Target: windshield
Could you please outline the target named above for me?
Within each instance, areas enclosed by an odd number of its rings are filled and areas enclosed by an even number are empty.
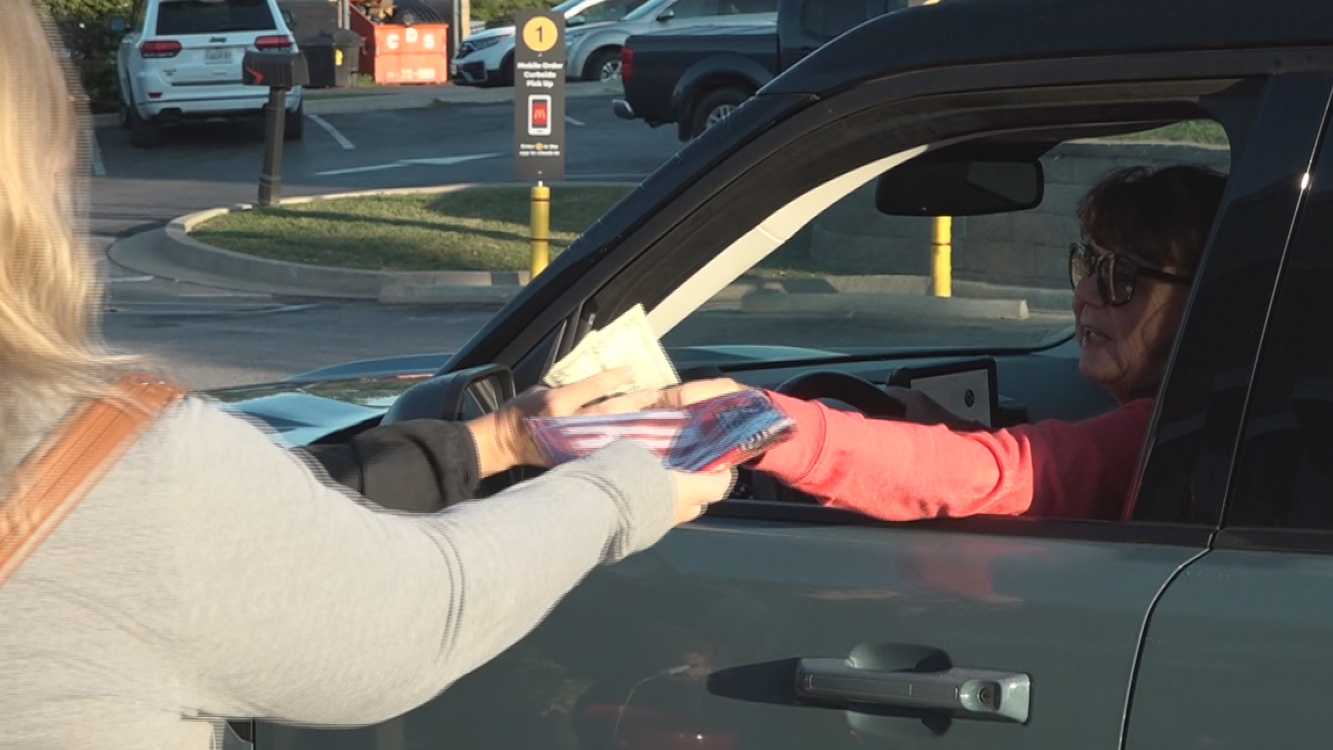
[[[872,179],[831,204],[662,337],[681,368],[719,360],[771,363],[935,351],[988,352],[1043,349],[1071,339],[1075,323],[1070,272],[1070,245],[1079,241],[1078,202],[1103,175],[1143,154],[1147,166],[1161,166],[1153,160],[1174,158],[1173,144],[1141,145],[1121,137],[1065,142],[1042,156],[1044,193],[1036,207],[972,216],[947,217],[892,215],[881,212],[877,194],[879,179]],[[1209,122],[1184,122],[1158,132],[1176,140],[1225,139],[1219,127]],[[1190,155],[1190,159],[1221,171],[1228,167],[1226,147],[1212,147]],[[917,200],[931,191],[898,181]]]
[[[582,6],[590,4],[596,0],[567,0],[553,7],[553,11],[567,15],[574,11]]]
[[[673,0],[651,0],[625,16],[623,20],[628,21],[637,21],[642,19],[656,16],[665,5],[669,4]]]
[[[267,0],[226,0],[222,2],[198,0],[177,0],[163,3],[158,10],[157,25],[157,35],[170,36],[227,32],[268,31],[274,29],[276,25]]]

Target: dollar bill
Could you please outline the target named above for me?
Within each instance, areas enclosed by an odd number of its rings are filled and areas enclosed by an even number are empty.
[[[644,308],[641,304],[635,306],[603,328],[587,335],[571,352],[552,367],[543,380],[547,386],[557,387],[588,378],[601,372],[619,367],[631,367],[634,373],[634,381],[608,395],[615,395],[636,390],[661,388],[680,383],[675,370],[648,322]]]

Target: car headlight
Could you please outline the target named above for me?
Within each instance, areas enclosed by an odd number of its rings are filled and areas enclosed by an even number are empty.
[[[470,39],[463,42],[460,46],[460,56],[474,51],[478,51],[490,48],[498,44],[504,39],[508,38],[508,34],[503,36],[495,36],[478,39]]]

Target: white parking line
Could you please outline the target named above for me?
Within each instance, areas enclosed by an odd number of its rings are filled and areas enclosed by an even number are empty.
[[[91,153],[92,167],[94,176],[104,176],[106,173],[95,131],[89,131],[89,136],[91,144]]]
[[[316,173],[317,176],[336,176],[341,175],[354,174],[400,168],[408,166],[400,163],[392,163],[390,164],[384,164],[324,171]]]
[[[585,126],[586,123],[570,116],[566,115],[564,120],[569,124],[576,126]]]
[[[332,125],[323,118],[317,115],[311,114],[305,116],[324,130],[345,150],[355,150],[355,145],[349,140]]]
[[[391,163],[339,169],[317,172],[316,176],[332,176],[354,174],[413,166],[450,166],[471,161],[499,157],[500,153],[487,153],[434,158],[404,159]]]
[[[566,175],[566,179],[595,180],[610,180],[614,181],[629,180],[642,180],[646,178],[647,174],[629,173],[596,173],[592,174],[586,174]]]

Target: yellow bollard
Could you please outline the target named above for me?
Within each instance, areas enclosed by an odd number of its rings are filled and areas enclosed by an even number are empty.
[[[549,262],[550,188],[539,182],[531,191],[531,228],[530,232],[531,244],[531,276],[534,278],[546,268]]]
[[[937,216],[934,223],[932,242],[933,249],[932,266],[932,295],[940,297],[951,297],[951,216]]]

